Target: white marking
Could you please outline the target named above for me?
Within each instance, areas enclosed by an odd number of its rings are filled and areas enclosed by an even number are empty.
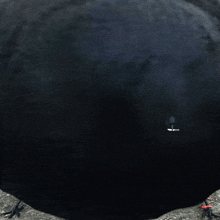
[[[169,128],[166,130],[171,131],[180,131],[180,129],[169,129]]]

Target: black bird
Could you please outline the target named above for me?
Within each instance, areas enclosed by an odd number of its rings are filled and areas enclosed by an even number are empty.
[[[11,211],[0,214],[2,215],[6,215],[10,214],[8,217],[9,220],[11,218],[16,214],[19,218],[20,214],[19,212],[23,209],[23,207],[19,208],[18,209],[20,202],[21,204],[21,200],[18,201],[18,202]]]

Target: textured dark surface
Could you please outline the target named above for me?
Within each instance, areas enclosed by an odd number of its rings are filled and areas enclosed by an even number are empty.
[[[172,1],[164,0],[140,2],[118,1],[106,2],[88,1],[30,1],[1,1],[0,40],[0,110],[3,165],[3,180],[2,189],[14,195],[37,209],[62,217],[71,218],[78,211],[94,217],[101,215],[100,219],[110,215],[136,219],[142,215],[156,217],[174,208],[187,207],[203,201],[205,197],[218,189],[219,153],[219,137],[220,109],[219,100],[220,88],[218,42],[219,35],[217,21],[193,6],[180,1]],[[166,121],[173,114],[180,132],[167,132]]]
[[[139,167],[125,171],[119,167],[110,167],[106,158],[106,163],[99,163],[98,160],[94,161],[80,155],[79,149],[74,148],[77,143],[64,143],[63,140],[60,144],[30,143],[25,144],[19,143],[10,146],[10,150],[6,149],[5,154],[7,160],[4,161],[3,190],[12,194],[33,207],[33,208],[65,218],[71,216],[75,216],[78,211],[85,213],[92,216],[107,215],[118,216],[118,220],[124,216],[128,218],[134,218],[143,215],[150,216],[155,218],[173,209],[188,207],[200,203],[210,193],[218,188],[218,183],[215,179],[217,171],[219,167],[218,160],[218,151],[211,152],[211,143],[205,147],[201,144],[189,146],[179,146],[178,152],[173,144],[169,146],[171,151],[163,151],[158,149],[158,153],[145,154],[145,160]],[[138,142],[136,144],[139,148],[144,143]],[[143,151],[147,152],[147,147]],[[65,154],[63,151],[65,146]]]

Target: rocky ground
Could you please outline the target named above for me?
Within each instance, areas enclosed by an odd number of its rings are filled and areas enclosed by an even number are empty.
[[[182,219],[186,219],[190,220],[193,219],[197,220],[204,219],[209,219],[211,218],[220,219],[220,195],[220,191],[219,190],[215,192],[211,194],[211,195],[204,199],[205,201],[207,198],[208,204],[212,206],[212,213],[216,215],[211,217],[207,215],[204,215],[203,217],[204,211],[201,207],[202,206],[206,205],[205,202],[203,202],[194,206],[181,209],[177,209],[168,213],[165,214],[158,218],[156,219],[159,220],[170,220],[175,219],[179,220]]]

